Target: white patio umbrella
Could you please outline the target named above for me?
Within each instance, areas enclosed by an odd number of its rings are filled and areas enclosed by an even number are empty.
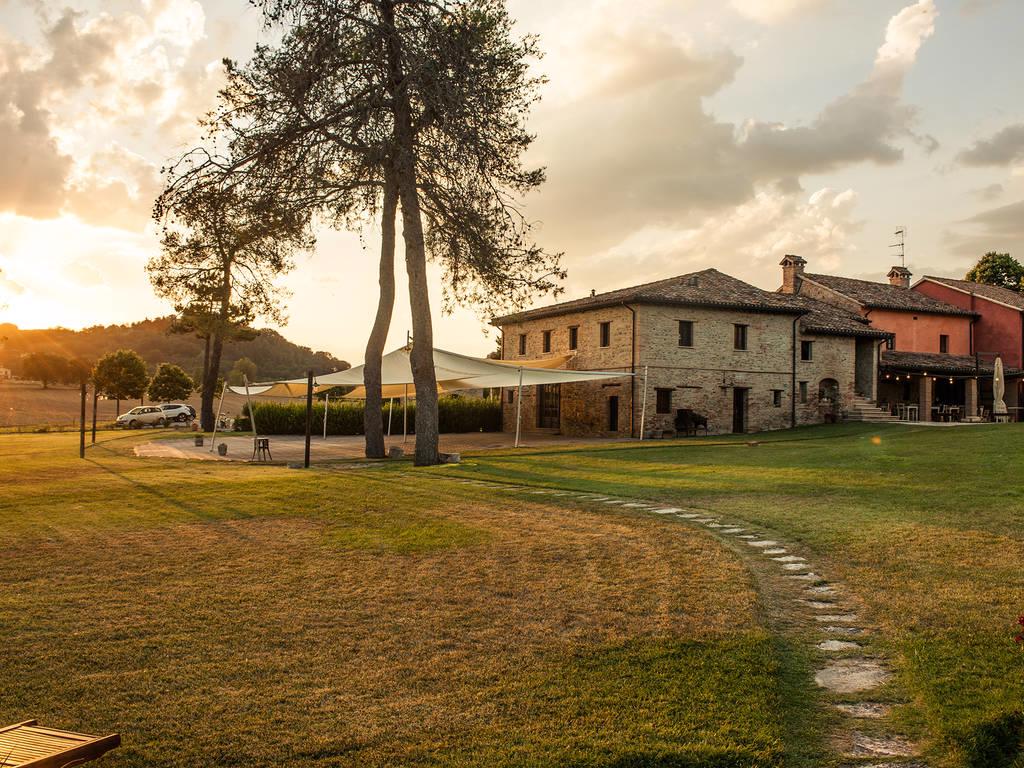
[[[1003,362],[1000,357],[996,356],[994,367],[993,390],[993,416],[999,416],[1000,415],[1004,416],[1009,412],[1003,399],[1005,394],[1005,382]]]

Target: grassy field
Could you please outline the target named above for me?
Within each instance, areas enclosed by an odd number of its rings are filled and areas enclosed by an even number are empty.
[[[78,424],[80,417],[80,387],[54,384],[45,389],[38,382],[19,381],[0,381],[0,429],[9,430],[36,428],[44,426],[69,428]],[[112,423],[117,415],[117,403],[112,400],[99,399],[97,411],[97,420],[100,425]],[[224,402],[224,414],[234,417],[240,414],[245,400],[245,396],[228,393]],[[140,404],[138,400],[127,400],[120,403],[120,414]],[[200,398],[197,392],[185,401],[198,410],[200,406]],[[92,422],[92,399],[90,390],[87,402],[87,424]],[[267,402],[295,402],[280,398],[259,398]]]
[[[804,547],[862,598],[899,662],[900,682],[912,699],[901,712],[908,728],[924,737],[935,764],[978,766],[1024,765],[1024,656],[1013,642],[1016,617],[1024,612],[1024,482],[1019,471],[1024,449],[1024,424],[947,429],[894,425],[816,428],[763,437],[761,445],[749,446],[742,440],[551,453],[543,455],[490,455],[477,457],[464,473],[547,485],[645,497],[702,508],[765,527]]]
[[[108,760],[112,766],[281,766],[450,765],[753,766],[810,765],[820,744],[805,731],[814,719],[807,661],[761,623],[758,597],[743,564],[704,532],[634,514],[518,499],[436,478],[446,467],[409,479],[395,468],[302,472],[280,468],[141,460],[130,455],[130,446],[147,433],[102,441],[80,462],[73,435],[0,435],[0,627],[4,666],[0,681],[0,722],[34,717],[50,725],[93,732],[121,731],[126,745]]]
[[[624,510],[456,484],[445,477],[481,477],[675,502],[765,527],[804,549],[859,596],[897,668],[902,728],[925,743],[931,766],[1019,768],[1024,721],[1024,655],[1013,644],[1015,618],[1024,611],[1024,487],[1017,475],[1024,424],[952,429],[840,426],[763,436],[758,446],[734,439],[470,455],[461,466],[405,472],[409,465],[303,472],[272,467],[134,459],[130,446],[153,433],[104,440],[79,462],[72,435],[0,435],[0,645],[6,652],[0,683],[0,721],[36,718],[56,726],[89,731],[121,730],[126,740],[111,766],[314,765],[824,766],[825,729],[800,628],[774,626],[744,562],[704,531]]]

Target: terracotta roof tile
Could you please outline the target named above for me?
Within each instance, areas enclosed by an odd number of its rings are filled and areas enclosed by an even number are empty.
[[[936,314],[973,316],[975,313],[932,298],[915,291],[888,284],[837,276],[807,273],[803,277],[833,290],[856,301],[866,308],[891,309]]]
[[[953,288],[975,294],[981,297],[986,298],[1009,305],[1018,309],[1024,310],[1024,294],[1007,288],[946,277],[926,276],[922,280],[928,280],[946,285]]]
[[[712,268],[701,271],[631,287],[616,290],[495,318],[492,322],[497,325],[621,304],[662,304],[686,306],[700,306],[797,315],[803,313],[800,308],[778,294],[760,289]]]
[[[977,360],[973,356],[884,350],[881,355],[879,368],[884,369],[915,372],[944,373],[978,373],[991,375],[994,371],[994,361],[981,359]],[[1015,369],[1006,368],[1006,375],[1020,373]]]

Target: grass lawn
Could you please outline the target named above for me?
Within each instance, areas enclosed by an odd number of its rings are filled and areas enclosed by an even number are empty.
[[[760,600],[744,564],[706,532],[625,511],[507,494],[437,479],[442,473],[500,471],[501,457],[475,467],[429,469],[410,479],[398,467],[296,471],[282,468],[137,459],[129,454],[133,442],[153,438],[146,435],[107,436],[80,461],[76,435],[0,435],[0,722],[37,718],[46,725],[90,732],[121,731],[125,745],[106,760],[112,766],[356,766],[391,765],[766,766],[819,764],[809,663],[789,638],[764,624]],[[541,456],[532,469],[543,482],[549,457]],[[580,468],[605,463],[602,455],[587,453]]]
[[[459,469],[463,474],[650,498],[706,509],[773,530],[803,547],[862,599],[899,665],[899,683],[911,699],[900,711],[907,728],[924,739],[933,764],[992,768],[1024,765],[1024,656],[1013,642],[1016,616],[1024,613],[1024,483],[1020,469],[1024,451],[1024,424],[945,429],[897,425],[824,427],[760,436],[761,445],[748,446],[745,440],[710,440],[527,455],[480,455]]]
[[[113,766],[571,765],[576,766],[825,766],[828,719],[814,685],[805,629],[776,623],[746,562],[704,530],[619,508],[458,484],[445,477],[477,477],[649,499],[699,508],[765,529],[803,550],[859,599],[898,673],[891,690],[905,704],[896,711],[904,732],[923,742],[932,767],[1022,768],[1024,656],[1013,644],[1015,617],[1024,611],[1024,486],[1018,475],[1024,424],[944,429],[884,425],[824,427],[762,436],[755,447],[740,438],[478,454],[457,467],[294,470],[139,459],[129,455],[132,444],[154,435],[107,436],[80,462],[75,435],[0,435],[0,722],[36,717],[50,725],[93,732],[121,730],[126,745],[107,761]]]

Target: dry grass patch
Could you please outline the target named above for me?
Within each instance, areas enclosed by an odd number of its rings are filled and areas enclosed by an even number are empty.
[[[126,742],[111,766],[576,765],[776,766],[782,761],[786,702],[778,647],[758,624],[755,595],[742,565],[703,531],[619,510],[592,511],[433,480],[403,478],[389,472],[297,472],[282,469],[158,462],[127,457],[130,439],[91,453],[91,462],[78,462],[67,437],[0,437],[22,441],[25,473],[9,472],[0,493],[0,525],[5,531],[5,557],[0,559],[0,642],[7,658],[0,684],[0,721],[34,716],[69,728],[122,731]]]

